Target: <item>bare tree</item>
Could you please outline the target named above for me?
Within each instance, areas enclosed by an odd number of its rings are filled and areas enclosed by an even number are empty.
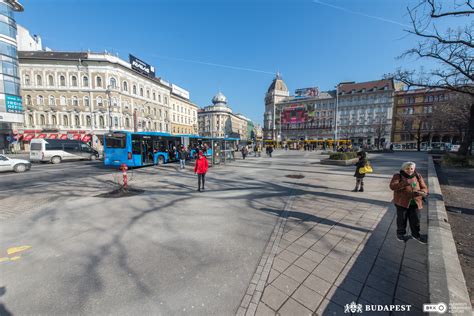
[[[380,149],[381,141],[381,139],[385,137],[387,133],[388,128],[387,123],[385,116],[379,113],[378,113],[374,121],[373,128],[375,139],[375,141],[377,145],[377,149]]]
[[[421,143],[425,137],[429,139],[432,131],[432,115],[428,113],[401,113],[396,115],[401,122],[403,126],[402,130],[412,138],[416,141],[417,146],[417,151],[421,151]]]
[[[469,153],[469,148],[474,138],[474,76],[473,72],[474,66],[474,43],[473,39],[474,21],[471,17],[474,13],[474,6],[471,0],[454,0],[450,2],[444,2],[440,0],[420,0],[416,6],[407,8],[411,21],[411,28],[408,32],[420,38],[418,45],[404,53],[400,58],[414,57],[418,59],[429,60],[435,63],[435,67],[428,71],[423,70],[417,71],[399,69],[394,77],[409,87],[442,88],[472,97],[468,113],[469,118],[459,153],[465,155]],[[445,28],[441,25],[457,23],[455,28]],[[459,22],[466,24],[461,27]]]
[[[433,125],[436,129],[457,131],[462,140],[465,133],[469,128],[469,118],[471,104],[473,104],[472,97],[466,94],[451,93],[447,102],[437,104],[433,108],[432,119]]]

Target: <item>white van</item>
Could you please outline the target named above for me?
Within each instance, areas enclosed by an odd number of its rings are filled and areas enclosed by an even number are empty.
[[[64,160],[76,160],[83,159],[94,160],[99,158],[99,153],[88,145],[81,141],[77,140],[46,139],[32,139],[30,145],[30,161],[45,162],[49,162],[56,164]]]

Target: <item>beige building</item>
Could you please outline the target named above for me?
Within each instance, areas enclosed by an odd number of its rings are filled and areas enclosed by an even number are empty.
[[[105,53],[73,52],[55,52],[35,51],[33,52],[19,52],[20,73],[22,88],[21,94],[24,101],[25,111],[25,123],[16,125],[16,130],[24,146],[32,137],[72,137],[85,140],[94,139],[94,146],[100,147],[100,137],[93,137],[102,135],[110,130],[149,131],[171,132],[171,102],[178,97],[172,97],[171,85],[158,78],[145,75],[132,68],[131,64],[115,56]],[[196,120],[196,111],[190,111],[189,120]],[[191,102],[182,99],[180,105]],[[192,103],[187,108],[195,107]]]
[[[176,86],[177,85],[172,85],[171,100],[170,118],[171,124],[171,133],[176,134],[189,134],[198,135],[198,122],[197,118],[198,106],[190,101],[188,92]]]
[[[199,135],[211,137],[234,137],[243,140],[247,140],[247,120],[232,113],[232,109],[227,104],[227,98],[220,92],[213,97],[212,102],[213,104],[206,107],[198,112],[198,119]]]

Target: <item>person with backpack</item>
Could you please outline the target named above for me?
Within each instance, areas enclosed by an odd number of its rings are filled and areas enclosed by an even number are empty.
[[[198,159],[197,159],[195,164],[194,173],[198,175],[198,189],[197,191],[201,192],[205,190],[205,176],[207,172],[208,168],[208,161],[206,157],[204,155],[202,151],[199,151],[198,155]],[[202,186],[202,191],[201,189]]]
[[[397,210],[397,240],[404,242],[407,240],[406,231],[407,221],[409,221],[412,238],[425,245],[426,241],[420,236],[420,211],[423,207],[423,199],[428,195],[429,191],[423,178],[420,174],[415,171],[417,165],[413,162],[404,162],[399,173],[394,174],[390,183],[390,189],[394,191],[394,196],[393,200]]]
[[[365,173],[360,173],[360,168],[364,167],[368,162],[367,158],[366,157],[366,153],[363,151],[361,151],[356,154],[359,159],[356,164],[356,170],[354,176],[355,178],[356,176],[356,185],[352,192],[364,192],[364,182],[363,180],[365,176]]]

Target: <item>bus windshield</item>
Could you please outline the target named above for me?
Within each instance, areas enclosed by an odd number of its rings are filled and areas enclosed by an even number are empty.
[[[105,141],[107,149],[108,148],[125,148],[126,142],[126,136],[123,134],[108,134],[110,135],[106,135],[106,141]]]

